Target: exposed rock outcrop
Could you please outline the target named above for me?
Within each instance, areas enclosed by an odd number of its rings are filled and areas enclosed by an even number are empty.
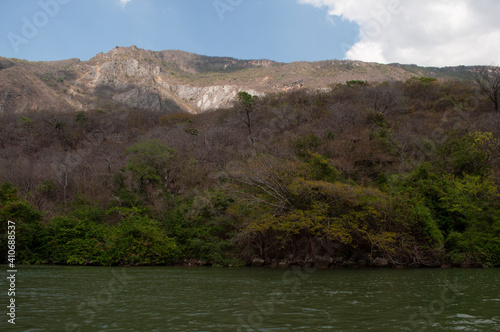
[[[165,85],[164,87],[170,90],[180,98],[194,106],[201,112],[209,111],[214,109],[228,107],[236,99],[237,93],[244,90],[253,95],[261,96],[263,94],[253,90],[249,89],[246,90],[241,87],[230,85],[202,87],[195,87],[180,85]]]
[[[251,266],[254,267],[262,267],[264,265],[265,261],[263,259],[259,258],[256,258],[251,261]]]
[[[376,258],[375,258],[373,262],[375,266],[380,267],[384,267],[389,265],[389,263],[387,259],[378,257]]]
[[[0,112],[20,112],[34,110],[70,111],[79,110],[134,108],[166,112],[188,111],[192,114],[230,106],[240,90],[255,95],[305,88],[325,90],[332,84],[344,83],[348,80],[361,80],[381,82],[391,80],[403,80],[416,75],[435,74],[436,70],[430,71],[424,68],[399,65],[384,65],[357,61],[333,60],[314,62],[279,63],[268,60],[240,60],[232,58],[203,56],[180,51],[150,51],[132,47],[118,47],[106,53],[100,53],[88,61],[73,59],[50,62],[30,62],[22,60],[0,58]]]

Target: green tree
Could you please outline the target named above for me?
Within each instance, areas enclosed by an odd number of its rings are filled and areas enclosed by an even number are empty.
[[[439,146],[436,163],[442,172],[449,173],[460,176],[467,174],[485,176],[491,168],[490,158],[493,153],[499,146],[498,141],[491,132],[469,132],[462,136],[457,132],[452,132],[448,139],[444,143]]]
[[[45,238],[44,255],[47,261],[51,262],[76,265],[95,264],[109,265],[112,261],[103,262],[98,244],[104,241],[106,234],[107,226],[95,223],[88,219],[81,219],[71,216],[63,216],[52,219],[47,226],[47,237]]]
[[[167,236],[165,232],[160,226],[158,221],[145,216],[133,215],[126,218],[118,225],[111,228],[111,232],[107,241],[114,244],[111,253],[115,263],[129,264],[129,263],[146,265],[171,264],[179,257],[180,253],[175,240]]]
[[[243,222],[244,233],[258,251],[265,254],[268,258],[280,258],[283,254],[283,249],[292,251],[298,242],[320,244],[321,241],[334,242],[351,250],[357,248],[373,254],[377,252],[389,255],[393,251],[396,234],[393,230],[394,226],[387,216],[389,212],[389,197],[378,190],[339,182],[335,180],[337,173],[324,157],[313,154],[309,163],[280,160],[263,155],[250,161],[239,172],[234,172],[236,202],[228,211]],[[297,254],[303,259],[315,256],[314,246],[304,246]]]
[[[15,240],[16,262],[21,263],[29,263],[38,262],[40,259],[38,251],[40,244],[40,240],[42,236],[42,225],[41,223],[42,213],[36,210],[25,201],[18,196],[15,188],[9,183],[5,183],[0,186],[0,234],[6,235],[8,230],[14,230]],[[5,262],[7,258],[8,240],[8,236],[0,237],[0,253],[1,255],[0,262]],[[9,225],[14,227],[8,228]]]
[[[255,144],[255,140],[252,133],[252,129],[251,114],[256,111],[255,105],[257,101],[257,96],[250,95],[249,93],[242,91],[238,92],[238,99],[241,106],[240,106],[244,113],[243,122],[247,125],[248,134],[252,144]]]
[[[173,177],[173,166],[174,150],[157,140],[153,139],[137,143],[127,149],[126,152],[129,156],[128,161],[127,168],[132,174],[133,179],[137,181],[140,190],[143,191],[148,184],[160,185],[167,189]]]

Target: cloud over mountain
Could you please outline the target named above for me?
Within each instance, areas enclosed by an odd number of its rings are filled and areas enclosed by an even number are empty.
[[[500,3],[496,0],[415,0],[297,0],[302,4],[309,4],[319,8],[327,7],[329,15],[337,16],[356,23],[360,29],[359,40],[352,46],[338,46],[346,48],[346,58],[360,60],[386,63],[395,62],[434,66],[467,65],[481,65],[500,64],[500,21],[497,16],[500,11]]]

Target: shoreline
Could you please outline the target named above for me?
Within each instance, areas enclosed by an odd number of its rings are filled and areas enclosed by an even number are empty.
[[[217,264],[213,264],[208,262],[183,262],[169,265],[152,265],[130,264],[104,265],[96,265],[91,263],[85,264],[67,264],[55,263],[33,264],[20,264],[17,266],[56,266],[79,267],[127,267],[132,268],[155,267],[174,267],[197,268],[228,268],[232,269],[237,268],[249,268],[253,269],[257,268],[283,270],[299,268],[325,270],[355,270],[376,269],[399,270],[439,269],[491,269],[500,268],[500,266],[484,266],[469,264],[443,264],[439,266],[415,266],[399,265],[377,266],[373,264],[371,265],[361,265],[357,264],[351,265],[334,265],[326,266],[319,264],[306,264],[279,262],[278,264],[265,264],[257,266],[250,264],[235,266],[225,266]],[[5,266],[8,264],[0,264]]]

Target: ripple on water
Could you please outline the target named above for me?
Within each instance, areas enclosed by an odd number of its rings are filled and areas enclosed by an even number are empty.
[[[80,325],[82,331],[194,331],[198,332],[235,331],[253,318],[257,321],[257,315],[262,315],[262,322],[254,331],[416,331],[425,323],[428,331],[500,331],[498,270],[352,270],[325,270],[307,274],[308,279],[288,278],[293,284],[283,282],[283,270],[257,269],[194,269],[172,268],[133,268],[125,270],[129,278],[126,285],[113,295],[109,302],[100,309],[91,323],[86,323],[85,318],[79,315],[78,306],[96,295],[113,277],[113,268],[77,268],[57,267],[24,267],[19,276],[24,279],[25,291],[18,296],[24,324],[13,331],[47,332],[64,330],[62,326],[69,320]],[[460,294],[449,291],[444,295],[453,302],[446,303],[439,314],[432,314],[433,324],[428,323],[418,308],[430,312],[441,308],[439,302],[447,281],[461,285]],[[420,326],[410,326],[410,316],[418,314],[415,320]]]

